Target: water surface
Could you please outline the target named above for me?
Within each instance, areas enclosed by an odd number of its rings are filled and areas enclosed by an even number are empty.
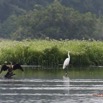
[[[79,71],[77,70],[69,70],[67,76],[64,71],[60,70],[54,70],[56,71],[48,70],[35,70],[28,68],[30,69],[25,69],[24,73],[22,73],[19,71],[14,72],[16,73],[15,77],[12,79],[7,79],[3,78],[3,75],[6,73],[0,75],[1,76],[0,81],[0,103],[103,103],[103,97],[98,97],[92,95],[98,93],[103,93],[103,69],[93,68],[85,70],[84,69],[84,68]]]

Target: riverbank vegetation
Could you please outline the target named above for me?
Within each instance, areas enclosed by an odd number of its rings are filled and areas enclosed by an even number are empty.
[[[23,65],[34,65],[49,66],[53,66],[51,67],[58,66],[62,66],[64,60],[67,56],[68,51],[70,51],[71,59],[70,66],[83,66],[94,65],[98,66],[99,65],[103,65],[103,42],[99,41],[91,41],[81,40],[83,41],[77,40],[63,40],[59,41],[55,40],[44,40],[38,39],[40,40],[34,39],[36,40],[29,40],[19,41],[1,40],[0,43],[0,64],[2,64],[6,61],[18,62],[19,63]]]

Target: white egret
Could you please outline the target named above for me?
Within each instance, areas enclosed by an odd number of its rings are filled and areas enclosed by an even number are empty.
[[[68,51],[68,58],[66,58],[63,64],[63,69],[64,69],[69,65],[70,61],[70,53],[69,55],[70,51]]]

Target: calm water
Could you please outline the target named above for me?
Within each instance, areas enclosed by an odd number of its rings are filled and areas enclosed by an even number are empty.
[[[12,79],[4,79],[3,76],[6,73],[1,74],[0,77],[0,103],[103,103],[103,97],[99,97],[93,96],[93,94],[98,93],[103,93],[103,68],[96,70],[97,68],[92,69],[83,71],[82,70],[78,71],[70,70],[66,76],[65,73],[66,72],[59,70],[61,71],[55,70],[57,71],[50,71],[52,70],[46,71],[38,71],[28,68],[30,69],[25,69],[25,72],[23,73],[19,72],[21,71],[16,71],[16,74],[14,78]]]

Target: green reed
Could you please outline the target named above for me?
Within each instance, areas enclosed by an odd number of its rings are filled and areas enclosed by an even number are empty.
[[[2,64],[6,61],[10,62],[17,62],[22,64],[33,65],[51,66],[62,66],[64,60],[67,56],[68,51],[70,51],[71,58],[70,65],[73,66],[79,66],[96,65],[103,65],[103,42],[99,41],[90,41],[82,40],[84,41],[76,40],[59,40],[61,41],[53,40],[39,40],[35,39],[37,40],[29,40],[19,41],[1,40],[0,43],[0,64]]]

